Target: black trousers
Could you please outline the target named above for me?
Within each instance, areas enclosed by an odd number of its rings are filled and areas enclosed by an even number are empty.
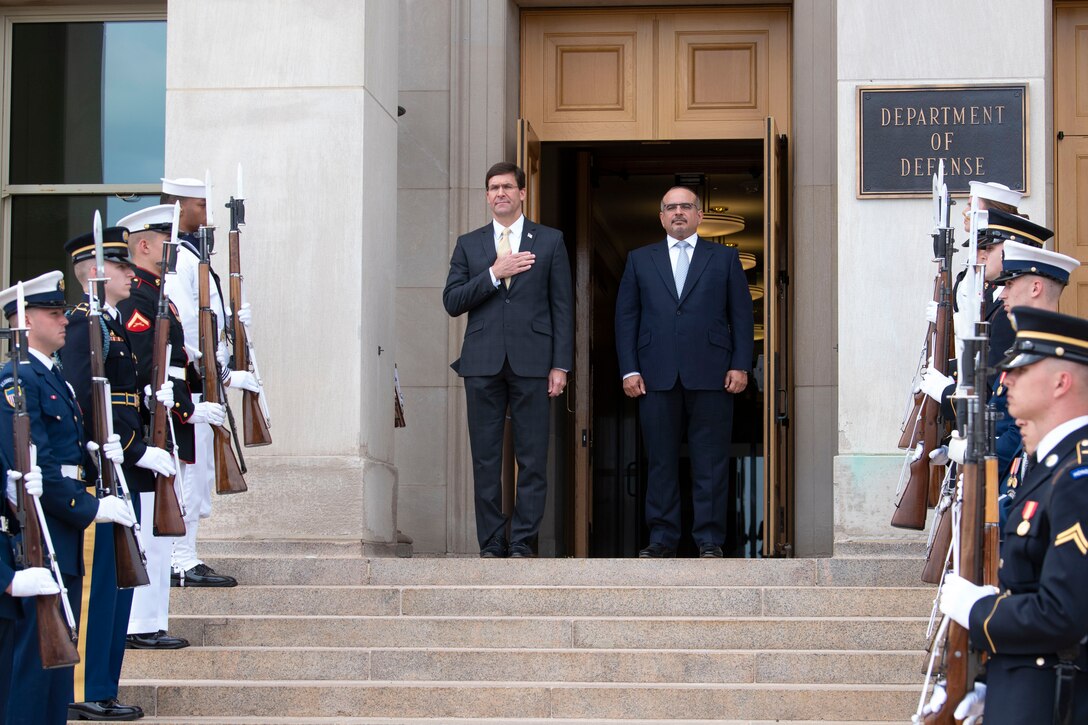
[[[477,535],[481,548],[493,535],[504,532],[506,519],[502,512],[502,492],[501,477],[504,425],[509,407],[513,433],[513,444],[518,473],[514,509],[511,519],[510,541],[523,543],[537,534],[544,511],[547,485],[546,470],[550,423],[550,403],[547,393],[548,379],[514,375],[507,360],[499,374],[492,376],[470,376],[464,378],[471,449],[473,462]]]
[[[733,395],[722,390],[691,390],[683,388],[678,380],[672,389],[665,391],[649,391],[640,400],[641,425],[649,464],[645,512],[651,542],[675,548],[680,541],[681,513],[678,473],[682,438],[686,429],[691,463],[693,507],[694,511],[692,537],[697,544],[722,544],[725,539],[729,448],[732,422]]]

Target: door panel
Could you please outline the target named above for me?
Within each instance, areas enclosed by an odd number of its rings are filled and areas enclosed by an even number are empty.
[[[1088,87],[1082,80],[1088,76],[1088,2],[1075,5],[1056,6],[1055,13],[1054,81],[1055,116],[1054,127],[1060,136],[1055,143],[1056,161],[1056,201],[1055,250],[1079,259],[1083,265],[1071,274],[1069,290],[1062,295],[1059,308],[1062,312],[1088,318],[1088,217]]]
[[[790,418],[792,406],[792,365],[789,328],[789,313],[788,204],[788,177],[786,137],[780,134],[773,117],[765,120],[764,199],[765,208],[764,321],[764,399],[765,503],[763,556],[791,556],[793,549],[793,468]]]

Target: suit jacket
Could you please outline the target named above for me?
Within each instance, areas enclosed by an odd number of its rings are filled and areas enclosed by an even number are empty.
[[[43,493],[40,499],[62,573],[69,576],[82,576],[84,572],[83,545],[83,530],[94,521],[98,508],[97,498],[87,491],[85,482],[63,476],[61,465],[82,465],[88,469],[90,461],[84,450],[85,441],[82,415],[72,390],[31,354],[29,362],[20,366],[19,384],[24,394],[31,425],[31,438],[37,449],[37,465],[42,469]],[[13,415],[14,388],[10,360],[0,372],[0,454],[5,474],[14,464]],[[84,475],[84,480],[93,481],[94,469],[90,468]]]
[[[497,256],[492,223],[460,236],[451,259],[450,269],[443,295],[444,307],[452,318],[468,312],[468,320],[460,358],[450,365],[461,377],[497,375],[507,359],[515,375],[526,377],[547,377],[551,369],[571,370],[573,363],[573,302],[570,269],[562,232],[525,219],[519,251],[529,251],[537,256],[530,270],[512,277],[509,289],[502,283],[497,287],[492,283],[489,271]]]
[[[639,371],[648,390],[671,390],[678,377],[685,388],[695,390],[721,390],[728,370],[748,370],[752,367],[754,339],[753,305],[747,281],[736,250],[700,238],[695,246],[682,295],[677,295],[667,240],[630,251],[619,287],[616,306],[616,344],[621,375]]]

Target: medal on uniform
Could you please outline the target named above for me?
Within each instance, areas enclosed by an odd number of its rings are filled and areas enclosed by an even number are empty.
[[[1027,535],[1031,529],[1031,525],[1030,520],[1034,515],[1038,508],[1038,501],[1029,501],[1025,503],[1022,512],[1022,520],[1017,527],[1016,531],[1017,535],[1022,537]]]

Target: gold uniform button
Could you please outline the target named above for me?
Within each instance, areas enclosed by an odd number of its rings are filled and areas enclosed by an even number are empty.
[[[1036,660],[1036,665],[1040,667],[1044,666],[1046,660],[1042,657],[1038,657]]]

